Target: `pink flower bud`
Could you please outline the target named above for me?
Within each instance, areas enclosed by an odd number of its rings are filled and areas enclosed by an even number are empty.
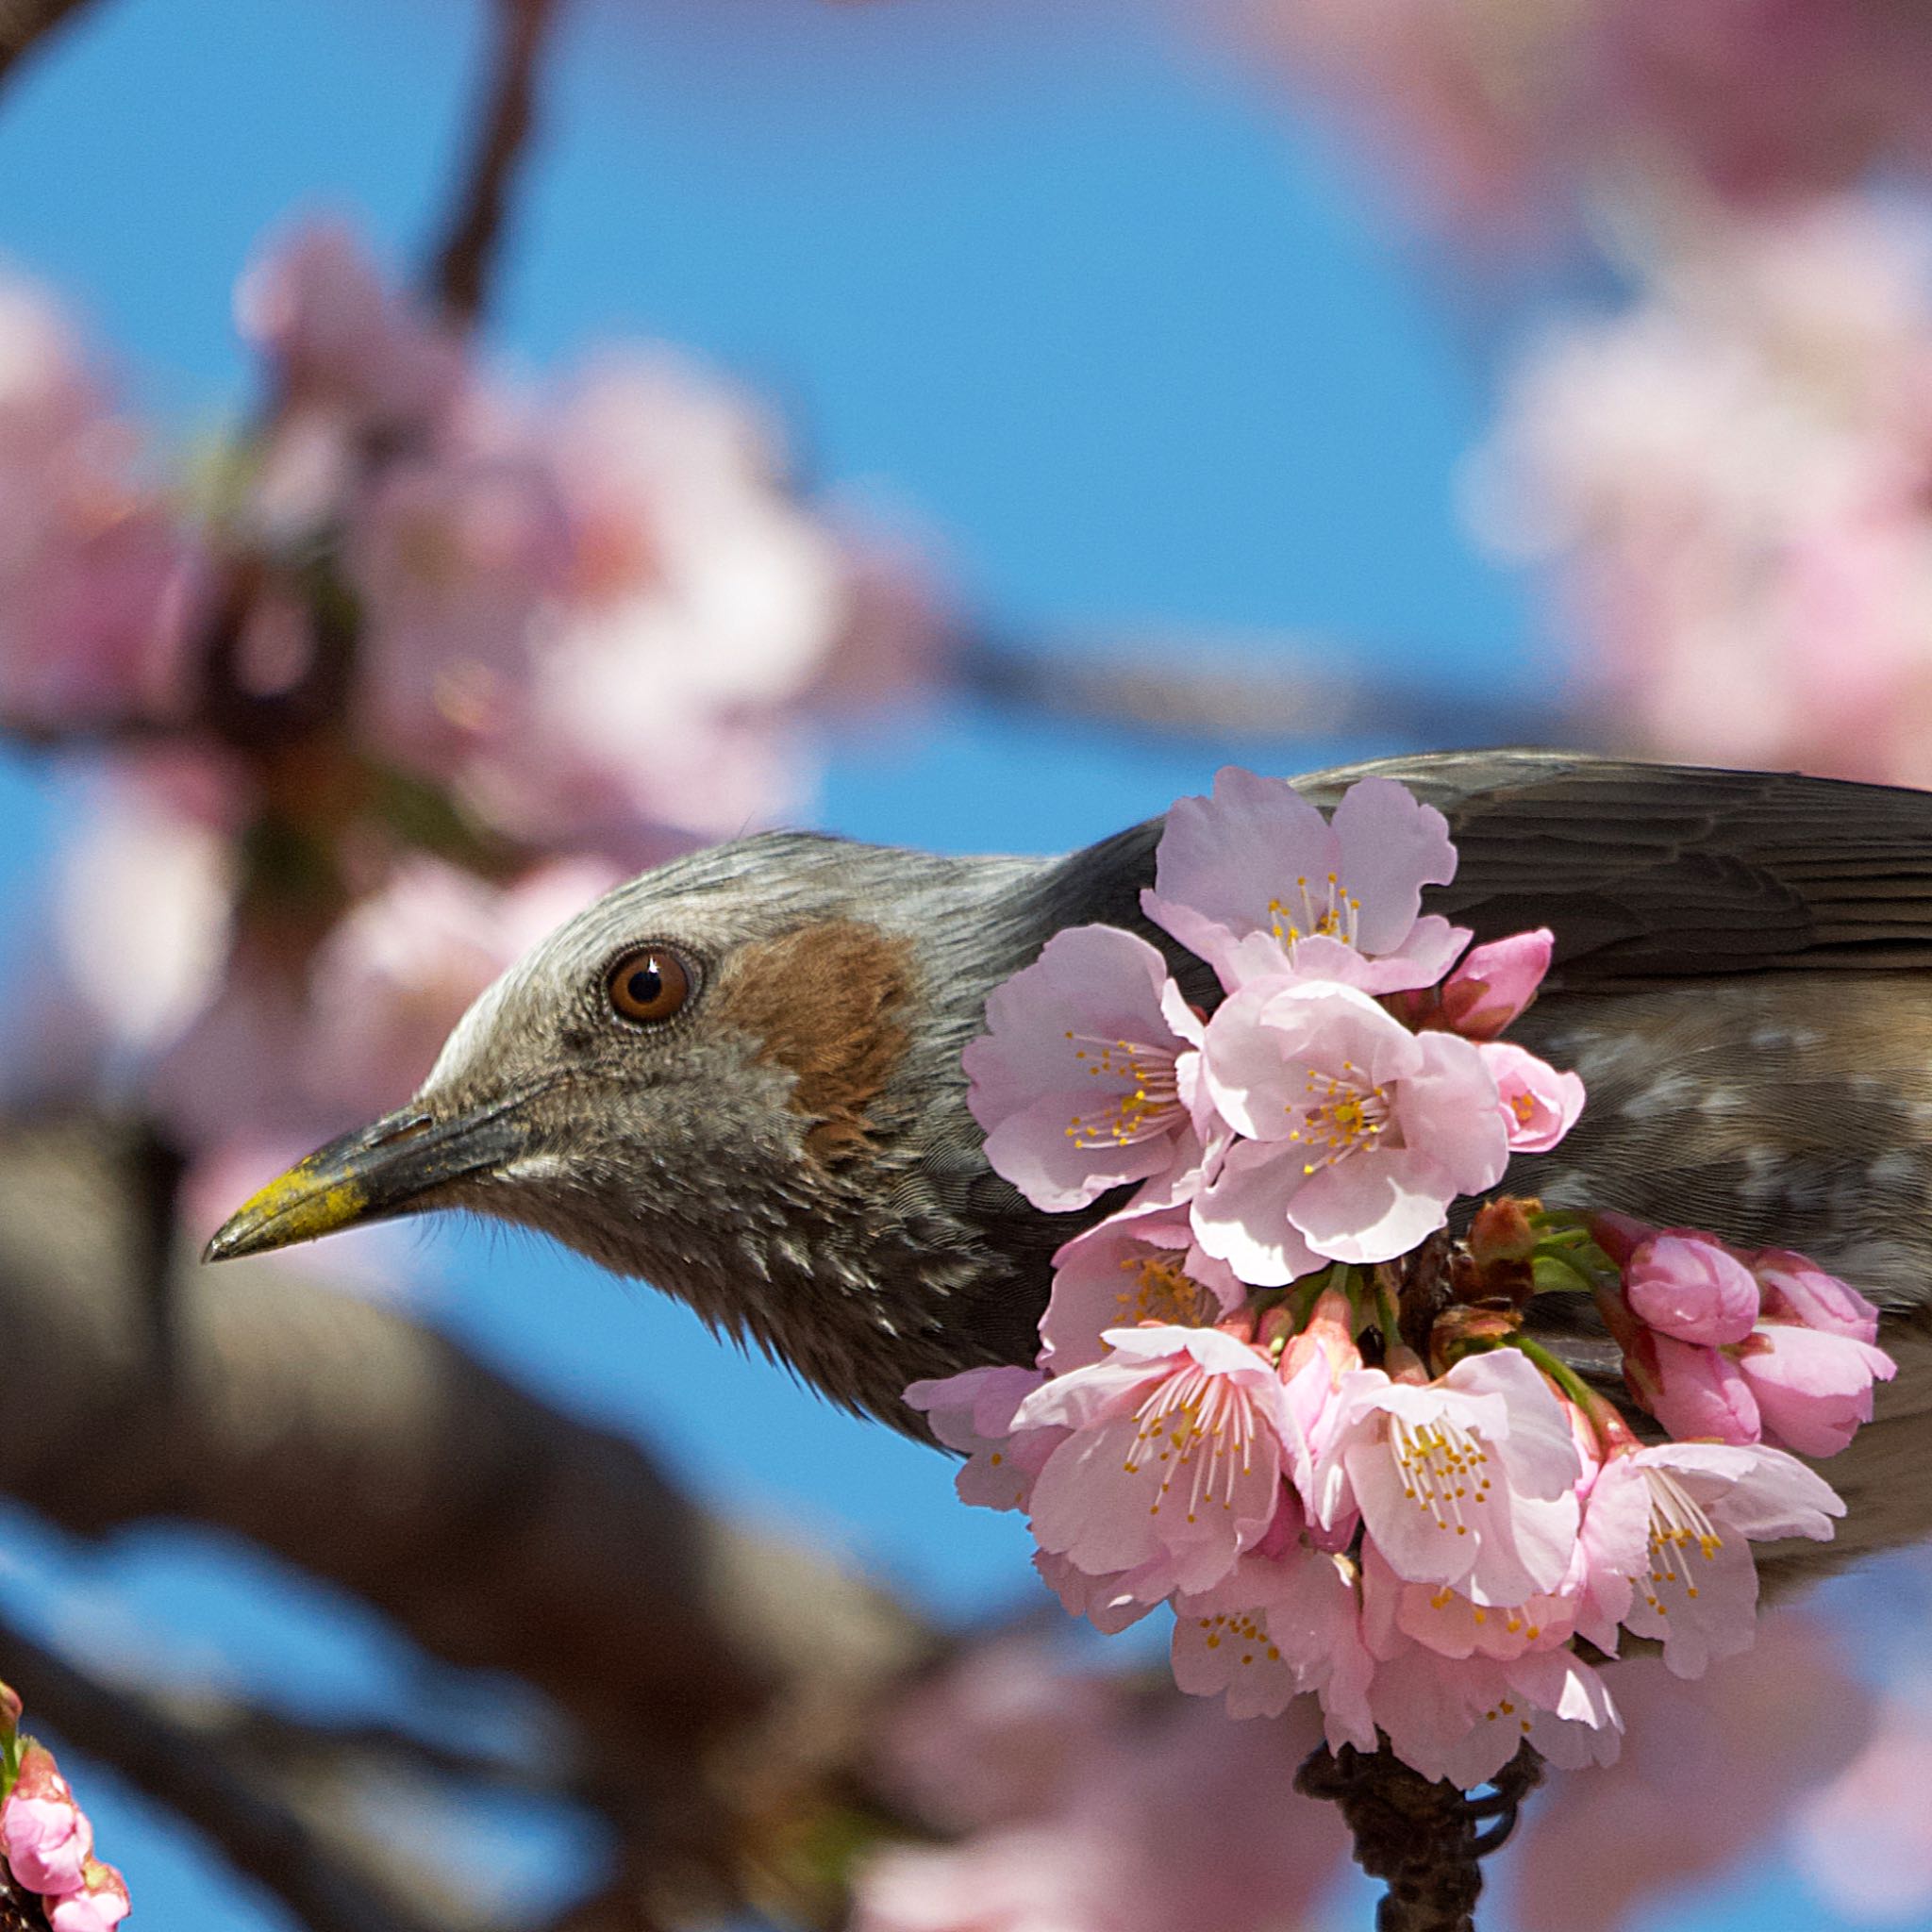
[[[1858,1427],[1872,1418],[1874,1379],[1890,1379],[1897,1368],[1889,1355],[1856,1338],[1785,1323],[1763,1323],[1739,1356],[1739,1366],[1761,1416],[1765,1438],[1802,1456],[1827,1457],[1844,1448]]]
[[[131,1910],[131,1902],[124,1877],[116,1868],[90,1859],[86,1865],[82,1889],[48,1903],[48,1917],[53,1932],[111,1932]]]
[[[1662,1231],[1635,1249],[1624,1264],[1624,1295],[1634,1312],[1651,1327],[1680,1341],[1715,1346],[1740,1342],[1749,1335],[1759,1314],[1759,1289],[1752,1273],[1713,1241],[1689,1230]]]
[[[1494,1040],[1531,1004],[1551,962],[1555,935],[1547,928],[1521,932],[1473,949],[1447,977],[1441,987],[1441,1022],[1457,1033],[1478,1041]]]
[[[1769,1321],[1789,1323],[1874,1344],[1877,1339],[1879,1313],[1877,1307],[1846,1283],[1825,1273],[1807,1257],[1790,1251],[1766,1249],[1753,1256],[1749,1264],[1763,1296],[1763,1314]]]
[[[36,1742],[28,1742],[24,1753],[20,1776],[0,1812],[0,1848],[16,1879],[29,1890],[52,1897],[79,1890],[92,1844],[92,1825],[77,1806],[51,1754]]]
[[[1752,1389],[1735,1361],[1715,1349],[1691,1345],[1657,1333],[1650,1339],[1654,1344],[1655,1374],[1639,1392],[1652,1412],[1672,1437],[1680,1441],[1711,1440],[1736,1445],[1757,1443],[1761,1435],[1758,1407]]]

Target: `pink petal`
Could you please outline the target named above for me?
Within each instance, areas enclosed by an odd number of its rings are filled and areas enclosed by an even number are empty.
[[[1457,856],[1442,813],[1419,802],[1406,787],[1389,778],[1370,776],[1352,784],[1337,807],[1330,824],[1341,851],[1340,870],[1344,889],[1360,906],[1357,943],[1363,953],[1385,956],[1402,944],[1418,920],[1423,885],[1449,883],[1456,876]]]
[[[1497,1088],[1508,1146],[1512,1152],[1541,1153],[1550,1151],[1563,1139],[1581,1113],[1585,1098],[1584,1083],[1576,1073],[1557,1070],[1510,1042],[1486,1042],[1478,1048]]]
[[[1763,1323],[1739,1354],[1738,1365],[1756,1401],[1766,1436],[1802,1456],[1827,1457],[1843,1449],[1860,1425],[1872,1419],[1874,1380],[1890,1380],[1897,1366],[1883,1351],[1852,1337],[1782,1323]]]
[[[1652,1412],[1670,1434],[1683,1440],[1707,1438],[1732,1444],[1756,1443],[1761,1433],[1758,1403],[1736,1362],[1721,1353],[1657,1335],[1654,1337],[1658,1386],[1646,1393]]]

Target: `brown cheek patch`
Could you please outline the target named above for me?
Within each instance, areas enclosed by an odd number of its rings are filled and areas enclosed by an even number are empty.
[[[819,1158],[833,1162],[858,1154],[868,1141],[868,1109],[902,1058],[908,1037],[904,1018],[910,989],[910,941],[890,939],[862,921],[837,921],[809,925],[740,950],[719,992],[720,1014],[758,1037],[763,1054],[795,1074],[792,1109],[813,1121],[805,1143]]]

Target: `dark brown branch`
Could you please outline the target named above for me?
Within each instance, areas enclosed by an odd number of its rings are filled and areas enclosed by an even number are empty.
[[[172,1721],[147,1701],[122,1692],[97,1680],[8,1624],[0,1624],[0,1667],[25,1699],[28,1729],[39,1724],[120,1771],[129,1781],[207,1833],[234,1865],[284,1901],[312,1932],[449,1932],[463,1921],[424,1914],[393,1897],[381,1897],[335,1861],[302,1819],[242,1772],[209,1736]]]
[[[9,75],[16,63],[55,29],[89,6],[91,0],[0,0],[0,80]]]
[[[575,1729],[573,1782],[612,1818],[635,1869],[684,1902],[740,1903],[755,1824],[859,1759],[877,1698],[931,1647],[925,1632],[885,1596],[803,1550],[753,1539],[708,1517],[678,1495],[635,1444],[553,1412],[444,1340],[389,1309],[331,1292],[272,1264],[182,1269],[175,1280],[169,1373],[163,1374],[147,1291],[152,1234],[139,1181],[142,1140],[79,1119],[64,1126],[0,1132],[0,1358],[9,1363],[8,1428],[0,1434],[0,1486],[70,1529],[93,1533],[140,1518],[174,1514],[228,1529],[364,1597],[431,1652],[464,1666],[508,1670],[548,1695]]]
[[[1541,1777],[1541,1759],[1525,1744],[1494,1781],[1494,1798],[1472,1800],[1451,1783],[1428,1780],[1400,1761],[1386,1746],[1372,1756],[1347,1746],[1334,1754],[1324,1745],[1307,1759],[1296,1777],[1296,1789],[1305,1795],[1337,1804],[1351,1828],[1357,1861],[1369,1875],[1383,1880],[1388,1889],[1378,1909],[1375,1932],[1474,1932],[1474,1909],[1483,1885],[1479,1860],[1507,1838],[1524,1797]]]
[[[560,10],[561,0],[495,0],[497,40],[487,87],[485,108],[429,277],[430,290],[445,315],[465,327],[475,324],[484,308],[496,265],[510,200],[522,164],[526,159],[534,123],[536,92],[545,42]]]

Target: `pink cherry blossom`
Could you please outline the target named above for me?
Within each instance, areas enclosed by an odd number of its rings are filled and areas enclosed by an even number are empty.
[[[1410,1645],[1377,1666],[1370,1690],[1375,1719],[1402,1760],[1430,1778],[1446,1778],[1467,1790],[1494,1776],[1526,1740],[1550,1762],[1565,1769],[1614,1761],[1620,1745],[1623,1721],[1603,1677],[1567,1649],[1530,1651],[1507,1660],[1478,1657],[1449,1658],[1421,1645]]]
[[[1130,1208],[1075,1237],[1056,1254],[1053,1288],[1041,1325],[1042,1364],[1058,1374],[1102,1359],[1107,1352],[1104,1330],[1151,1322],[1186,1326],[1208,1326],[1241,1307],[1248,1292],[1227,1267],[1196,1248],[1185,1209]]]
[[[375,742],[402,762],[441,774],[461,771],[463,760],[526,727],[533,677],[552,607],[568,584],[570,532],[560,494],[546,464],[528,452],[440,448],[388,466],[358,501],[346,543],[345,562],[365,613],[358,643],[358,720]]]
[[[1567,1416],[1539,1372],[1518,1351],[1507,1348],[1466,1357],[1427,1386],[1393,1381],[1380,1370],[1363,1370],[1346,1378],[1340,1398],[1341,1417],[1316,1474],[1318,1517],[1325,1523],[1350,1501],[1359,1508],[1367,1536],[1404,1580],[1452,1586],[1486,1606],[1520,1605],[1562,1584],[1576,1544],[1579,1507],[1575,1489],[1583,1472]]]
[[[1748,1265],[1761,1293],[1763,1311],[1769,1321],[1796,1323],[1813,1330],[1846,1336],[1870,1345],[1877,1342],[1879,1308],[1849,1285],[1828,1274],[1803,1256],[1785,1250],[1766,1249],[1748,1257]]]
[[[1485,1041],[1476,1048],[1497,1089],[1508,1146],[1512,1152],[1539,1153],[1550,1151],[1563,1139],[1581,1113],[1585,1099],[1584,1082],[1574,1072],[1557,1070],[1509,1041]]]
[[[116,1868],[90,1859],[85,1869],[81,1890],[46,1901],[47,1914],[52,1932],[110,1932],[129,1914],[131,1904],[125,1879]]]
[[[1757,1577],[1748,1542],[1792,1535],[1825,1541],[1845,1507],[1826,1483],[1792,1457],[1771,1447],[1674,1441],[1611,1456],[1591,1490],[1582,1529],[1591,1582],[1578,1628],[1605,1650],[1613,1648],[1619,1623],[1637,1635],[1662,1640],[1665,1663],[1680,1677],[1699,1676],[1710,1662],[1749,1647],[1755,1625]]]
[[[1763,1322],[1735,1353],[1739,1371],[1755,1400],[1765,1439],[1809,1457],[1828,1457],[1844,1449],[1858,1427],[1873,1417],[1874,1381],[1892,1379],[1897,1364],[1884,1352],[1853,1337],[1782,1322]]]
[[[19,1777],[0,1811],[0,1847],[16,1880],[29,1890],[46,1896],[78,1891],[92,1847],[92,1828],[58,1772],[51,1752],[30,1740],[25,1748]]]
[[[1293,1425],[1274,1364],[1247,1343],[1220,1330],[1160,1325],[1107,1331],[1108,1358],[1048,1381],[1020,1407],[1021,1427],[1059,1426],[1073,1431],[1051,1454],[1033,1489],[1031,1522],[1041,1546],[1094,1576],[1148,1571],[1136,1591],[1155,1601],[1175,1589],[1199,1591],[1222,1580],[1241,1552],[1259,1543],[1284,1505],[1283,1474]]]
[[[1682,1342],[1715,1345],[1742,1341],[1757,1320],[1760,1301],[1759,1286],[1750,1271],[1718,1242],[1689,1230],[1660,1232],[1641,1243],[1623,1265],[1624,1296],[1633,1311],[1649,1326]]]
[[[1354,1262],[1386,1260],[1409,1250],[1444,1223],[1451,1199],[1493,1186],[1507,1166],[1508,1148],[1494,1083],[1476,1046],[1448,1034],[1414,1034],[1355,988],[1324,982],[1276,979],[1252,982],[1225,1001],[1208,1025],[1203,1055],[1203,1085],[1217,1109],[1247,1141],[1231,1146],[1194,1203],[1194,1223],[1202,1246],[1257,1286],[1275,1285],[1309,1272],[1324,1257]]]
[[[1174,1166],[1191,1120],[1190,1107],[1202,1028],[1170,978],[1162,956],[1147,942],[1109,925],[1086,925],[1056,933],[1035,961],[996,989],[987,1002],[987,1030],[965,1048],[970,1108],[986,1133],[986,1158],[1037,1206],[1053,1212],[1083,1207],[1112,1187],[1159,1174]]]
[[[1495,1605],[1478,1602],[1446,1585],[1409,1581],[1398,1576],[1373,1541],[1364,1547],[1362,1634],[1371,1656],[1385,1659],[1399,1655],[1413,1642],[1449,1659],[1481,1656],[1496,1660],[1511,1659],[1534,1649],[1552,1649],[1567,1643],[1575,1626],[1578,1601],[1574,1595],[1542,1591],[1519,1604]]]
[[[1731,1354],[1652,1333],[1643,1337],[1639,1352],[1625,1355],[1625,1375],[1634,1392],[1673,1436],[1684,1441],[1710,1440],[1736,1445],[1756,1443],[1762,1435],[1758,1405],[1752,1387]]]
[[[1063,1556],[1037,1548],[1032,1559],[1035,1570],[1070,1616],[1084,1619],[1104,1635],[1115,1635],[1141,1620],[1170,1593],[1169,1568],[1163,1554],[1134,1570],[1091,1574]]]
[[[969,1456],[955,1480],[958,1494],[965,1503],[998,1509],[1024,1508],[1029,1501],[1034,1477],[1066,1432],[1056,1428],[1037,1427],[1016,1432],[1016,1415],[1022,1404],[1044,1380],[1041,1371],[1009,1366],[988,1366],[965,1371],[944,1378],[913,1382],[903,1393],[908,1406],[926,1414],[934,1436],[944,1445]]]
[[[1328,820],[1290,784],[1228,766],[1218,774],[1211,798],[1183,798],[1171,807],[1157,855],[1157,884],[1142,896],[1146,915],[1215,967],[1230,991],[1247,978],[1293,970],[1348,982],[1376,993],[1427,985],[1441,977],[1469,938],[1437,915],[1419,916],[1422,887],[1453,879],[1456,860],[1444,818],[1392,780],[1369,776],[1351,786]]]
[[[1209,1591],[1176,1598],[1171,1657],[1176,1683],[1190,1694],[1224,1697],[1230,1717],[1278,1716],[1297,1692],[1313,1692],[1321,1704],[1329,1744],[1374,1749],[1374,1726],[1367,1698],[1374,1660],[1364,1645],[1356,1566],[1349,1557],[1309,1548],[1296,1533],[1300,1511],[1289,1509],[1260,1547],[1243,1554],[1226,1578]]]

